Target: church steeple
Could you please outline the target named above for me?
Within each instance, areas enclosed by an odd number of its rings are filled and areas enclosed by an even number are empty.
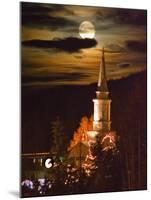
[[[108,92],[106,75],[105,62],[104,51],[104,47],[102,50],[102,59],[101,61],[99,74],[98,85],[96,93],[96,97],[97,98],[93,99],[94,105],[94,112],[93,129],[95,131],[106,132],[110,131],[111,127],[110,114],[111,101],[109,97],[109,92]]]
[[[104,52],[104,46],[102,49],[102,59],[100,65],[99,77],[98,82],[98,91],[103,92],[108,92],[107,84],[106,75],[105,61]]]

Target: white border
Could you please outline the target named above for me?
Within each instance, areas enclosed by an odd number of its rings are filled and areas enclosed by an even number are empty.
[[[0,144],[0,188],[0,199],[8,199],[10,200],[18,197],[17,194],[19,186],[19,146],[20,124],[20,111],[19,107],[20,101],[19,85],[20,81],[20,74],[19,51],[19,0],[2,0],[0,7],[0,47],[1,51],[0,60],[0,104],[0,137],[1,135]],[[149,39],[151,33],[149,24],[150,22],[150,16],[151,8],[149,0],[137,1],[139,0],[128,0],[124,1],[120,0],[76,0],[50,0],[32,1],[26,0],[29,2],[42,2],[67,4],[80,5],[88,5],[112,7],[135,8],[148,9],[148,47],[150,47],[151,36]],[[149,199],[150,193],[150,188],[151,182],[149,178],[151,174],[149,170],[148,171],[148,191],[121,192],[85,195],[64,196],[50,197],[48,198],[55,199],[81,199],[85,198],[89,199],[95,198],[96,200],[101,198],[105,200],[108,199],[117,200],[119,199],[126,200],[130,198],[134,198],[138,200]],[[151,75],[150,65],[149,48],[148,49],[148,102],[151,102],[151,98],[149,88],[150,82],[149,78]],[[150,140],[151,128],[149,123],[151,110],[151,106],[148,105],[148,141]],[[150,165],[149,152],[151,152],[150,143],[148,142],[148,169],[150,169]],[[43,197],[44,200],[49,197]]]

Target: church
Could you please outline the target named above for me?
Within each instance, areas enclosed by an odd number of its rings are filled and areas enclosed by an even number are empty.
[[[111,119],[110,115],[111,111],[111,100],[109,96],[109,93],[107,85],[106,66],[105,62],[105,58],[104,47],[102,50],[102,55],[98,80],[97,88],[96,93],[96,97],[93,101],[94,105],[92,130],[89,130],[85,132],[86,137],[79,142],[73,146],[69,153],[69,157],[77,167],[80,166],[80,168],[83,162],[84,162],[89,151],[90,143],[95,143],[97,138],[99,138],[101,147],[102,147],[103,151],[106,151],[115,147],[116,139],[116,132],[111,130]]]

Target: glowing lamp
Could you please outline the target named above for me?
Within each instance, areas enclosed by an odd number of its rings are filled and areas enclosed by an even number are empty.
[[[46,168],[51,168],[53,166],[52,161],[51,157],[50,159],[49,157],[47,160],[46,158],[45,165]]]

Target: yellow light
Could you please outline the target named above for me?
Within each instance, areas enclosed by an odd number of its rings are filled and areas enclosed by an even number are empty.
[[[87,131],[87,133],[90,138],[94,138],[98,135],[98,131]]]

